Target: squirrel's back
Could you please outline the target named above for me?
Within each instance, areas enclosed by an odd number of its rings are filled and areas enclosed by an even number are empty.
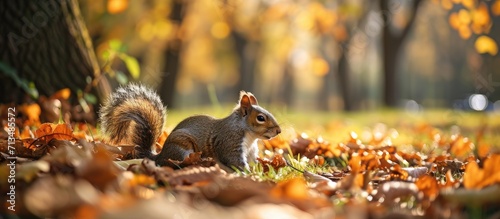
[[[165,109],[158,95],[152,90],[142,85],[130,84],[126,86],[118,88],[108,99],[101,108],[99,114],[102,132],[107,136],[108,140],[111,144],[132,144],[140,146],[139,148],[146,149],[147,147],[150,151],[144,153],[147,157],[151,156],[151,148],[162,133],[165,120]]]

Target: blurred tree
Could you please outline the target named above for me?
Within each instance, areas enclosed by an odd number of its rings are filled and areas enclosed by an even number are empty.
[[[159,88],[159,92],[162,99],[165,104],[169,107],[174,107],[174,99],[176,88],[177,81],[180,69],[180,54],[182,47],[182,40],[177,37],[172,40],[168,42],[167,47],[163,54],[163,74],[161,82]],[[178,24],[182,23],[183,18],[184,6],[184,1],[175,0],[170,3],[172,4],[171,11],[169,15],[169,19],[173,22]]]
[[[387,14],[382,14],[383,22],[384,20],[382,37],[383,57],[384,86],[383,89],[383,102],[385,106],[396,107],[398,103],[398,95],[400,92],[398,85],[399,84],[398,77],[396,73],[397,65],[399,62],[398,57],[405,39],[406,39],[415,21],[421,0],[413,0],[413,2],[407,24],[402,30],[398,31],[394,30],[391,17]],[[390,1],[388,0],[379,0],[380,8],[383,13],[387,13],[391,10]]]
[[[239,65],[238,69],[239,75],[239,81],[237,85],[237,90],[244,90],[249,91],[254,88],[254,83],[256,72],[255,73],[256,57],[257,53],[256,51],[258,47],[255,42],[253,42],[244,34],[235,30],[232,31],[232,36],[234,40],[236,53],[238,57],[239,61]]]
[[[0,79],[2,83],[0,93],[10,95],[0,95],[0,102],[18,102],[23,100],[24,92],[35,87],[41,95],[49,96],[56,91],[65,88],[69,88],[75,93],[82,90],[86,92],[98,85],[98,89],[94,90],[100,99],[110,91],[106,79],[100,76],[100,70],[98,66],[92,44],[81,16],[77,0],[50,0],[46,1],[24,0],[17,1],[0,1],[0,19],[3,23],[0,27],[0,55],[1,59],[0,64]]]
[[[350,70],[350,61],[348,58],[349,48],[351,45],[353,37],[360,26],[365,23],[368,17],[369,11],[373,9],[373,1],[369,0],[365,2],[356,2],[342,1],[344,10],[338,10],[343,13],[339,22],[340,22],[334,30],[334,34],[332,35],[340,45],[337,69],[336,71],[338,83],[340,90],[340,94],[343,101],[343,110],[348,111],[356,110],[360,108],[360,98],[352,87],[353,87],[352,76]]]
[[[467,58],[467,63],[470,68],[469,70],[475,86],[475,92],[484,94],[492,98],[498,98],[500,92],[496,91],[496,87],[500,86],[499,76],[494,71],[498,69],[497,64],[499,62],[498,51],[498,44],[500,28],[494,25],[494,21],[498,22],[500,14],[500,0],[491,1],[479,0],[442,0],[433,2],[439,3],[441,7],[449,12],[448,17],[448,23],[458,34],[465,41],[474,42],[474,48],[477,54],[469,54]]]

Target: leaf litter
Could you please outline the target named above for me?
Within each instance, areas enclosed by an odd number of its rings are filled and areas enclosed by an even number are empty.
[[[406,146],[393,145],[394,131],[376,125],[368,137],[361,138],[357,132],[350,131],[345,140],[331,143],[320,136],[313,138],[304,133],[292,135],[288,138],[281,136],[261,143],[263,153],[257,164],[252,165],[252,171],[227,173],[212,158],[202,158],[200,153],[194,153],[182,161],[171,161],[169,165],[160,167],[148,159],[138,159],[133,145],[110,145],[97,141],[84,131],[91,131],[96,129],[78,125],[42,123],[35,128],[33,133],[31,129],[17,130],[15,146],[17,154],[16,185],[18,200],[15,213],[20,217],[127,218],[164,218],[187,217],[258,218],[278,216],[287,216],[291,218],[312,218],[353,217],[359,218],[412,217],[431,217],[454,218],[499,215],[497,207],[500,203],[500,155],[497,148],[476,136],[480,142],[476,142],[460,134],[447,135],[439,129],[428,125],[415,127],[414,132],[426,136],[425,140],[432,143],[409,142]],[[1,139],[0,144],[1,160],[7,162],[7,140]],[[2,164],[0,175],[7,176],[9,168]],[[7,193],[7,183],[3,180],[1,189],[3,194]]]

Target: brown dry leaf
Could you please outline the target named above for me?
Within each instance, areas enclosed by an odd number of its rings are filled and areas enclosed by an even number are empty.
[[[409,176],[413,178],[414,179],[416,179],[423,175],[427,173],[428,169],[427,167],[409,167],[405,168],[401,168],[409,174]]]
[[[208,181],[200,186],[200,190],[203,196],[207,199],[215,202],[221,205],[226,206],[233,206],[252,198],[257,199],[259,203],[266,202],[274,202],[269,195],[271,188],[271,184],[267,183],[259,182],[246,178],[238,177],[234,178],[224,177],[220,177],[220,176],[213,179],[213,181]]]
[[[103,191],[110,183],[115,182],[117,178],[120,171],[116,165],[112,162],[112,158],[105,149],[97,147],[97,151],[89,162],[83,164],[77,168],[77,175],[89,182],[95,187]]]
[[[168,137],[169,134],[165,129],[161,134],[156,143],[156,148],[155,146],[156,151],[161,151],[162,148],[165,142]]]
[[[264,146],[267,150],[275,151],[273,150],[275,149],[284,149],[289,147],[289,143],[288,142],[282,135],[279,135],[269,140],[263,140]]]
[[[483,142],[479,142],[478,146],[477,147],[477,153],[479,158],[483,158],[487,157],[491,150],[491,145],[488,144]]]
[[[94,187],[84,180],[79,180],[67,175],[57,175],[53,176],[47,176],[35,181],[26,191],[24,197],[26,206],[30,212],[40,217],[55,217],[67,214],[71,214],[75,208],[85,203],[97,203],[99,197],[99,193]]]
[[[207,183],[213,181],[215,178],[227,175],[225,171],[216,166],[208,167],[203,167],[191,166],[178,170],[177,170],[168,175],[164,175],[160,180],[169,185],[173,187],[181,186],[186,185],[191,185],[195,183]]]
[[[154,177],[143,174],[134,174],[132,178],[127,181],[128,187],[133,188],[136,186],[144,186],[149,187],[154,185],[155,183],[156,185],[156,181]]]
[[[313,184],[322,183],[326,183],[331,182],[331,180],[323,176],[304,170],[303,175],[305,179],[306,179],[308,183]]]
[[[411,196],[418,197],[419,189],[415,183],[408,182],[394,181],[388,181],[379,186],[374,196],[375,200],[377,200],[381,201],[381,198],[383,198],[383,203],[391,204],[396,198],[406,197]]]
[[[84,204],[80,206],[75,210],[74,217],[76,219],[80,219],[95,218],[99,218],[100,214],[101,214],[100,210],[97,206],[88,204]]]
[[[73,131],[70,125],[68,124],[62,123],[64,124],[59,124],[54,128],[53,133],[53,138],[55,138],[61,140],[71,140],[74,138],[73,133]]]
[[[306,182],[303,178],[294,178],[286,181],[280,182],[271,190],[271,191],[270,195],[277,198],[283,198],[299,200],[304,200],[308,198],[309,197]]]
[[[28,159],[38,159],[45,155],[45,152],[41,150],[37,147],[32,144],[35,141],[32,139],[26,139],[20,140],[16,139],[14,143],[14,144],[8,142],[8,140],[4,139],[0,139],[0,152],[5,154],[6,155],[20,157]],[[15,151],[9,150],[9,146],[15,148]],[[1,159],[6,157],[0,156],[0,160]]]
[[[216,163],[211,157],[203,158],[201,156],[202,152],[194,152],[190,154],[183,161],[169,160],[166,165],[172,168],[177,169],[195,165],[206,167],[214,166]]]
[[[310,158],[314,157],[315,154],[314,154],[307,156],[305,155],[311,153],[307,153],[308,146],[312,143],[312,140],[308,138],[307,134],[303,133],[297,138],[292,140],[291,144],[290,142],[290,147],[293,154],[293,155],[297,155],[299,154],[307,157]]]
[[[349,159],[348,164],[350,168],[352,173],[357,173],[361,171],[361,158],[357,153],[353,153],[351,156],[350,161]]]
[[[46,154],[42,159],[50,163],[50,173],[75,173],[75,169],[79,167],[88,163],[92,158],[92,152],[86,148],[79,148],[75,146],[70,142],[65,140],[61,140],[53,139],[51,142],[58,145],[50,154]]]
[[[365,183],[364,184],[364,179],[363,174],[355,173],[351,172],[351,174],[347,175],[343,178],[337,183],[337,188],[340,190],[350,190],[354,188],[362,188]]]
[[[409,173],[402,168],[401,167],[398,163],[390,168],[390,178],[393,180],[401,180],[405,181],[409,180]]]
[[[24,104],[19,107],[20,109],[19,111],[21,112],[28,117],[28,120],[25,121],[25,125],[33,126],[34,125],[38,125],[40,122],[41,109],[39,105],[36,103],[32,103],[34,104]]]
[[[458,188],[460,185],[460,183],[453,178],[451,170],[448,170],[446,173],[446,182],[444,184],[440,184],[440,187],[443,188]]]
[[[53,124],[49,123],[42,123],[35,132],[35,137],[40,138],[50,135],[52,133],[53,127],[52,129]],[[48,142],[50,139],[46,141]]]
[[[27,125],[23,130],[24,131],[20,132],[19,138],[21,139],[34,138],[34,134],[33,133]]]
[[[331,203],[327,199],[319,197],[313,197],[310,193],[305,181],[303,178],[294,178],[289,180],[283,181],[278,183],[269,193],[271,197],[280,201],[281,202],[290,203],[300,209],[305,211],[316,210],[323,207],[331,206]]]
[[[437,196],[439,193],[439,186],[437,181],[434,177],[427,175],[423,175],[419,177],[415,183],[418,188],[422,193],[423,191],[424,196],[429,198],[430,200],[434,200]]]
[[[478,165],[476,161],[471,161],[466,165],[466,169],[464,175],[463,181],[464,185],[465,188],[470,189],[476,188],[481,182],[484,177],[484,171],[481,170]]]
[[[277,170],[287,165],[285,158],[280,154],[275,154],[272,159],[272,160],[257,158],[257,161],[262,164],[264,173],[269,171],[269,167],[271,167],[275,170]]]
[[[78,132],[74,132],[73,135],[74,138],[77,139],[91,140],[90,138],[86,138],[88,137],[86,133],[83,131],[76,131]]]
[[[458,158],[464,159],[465,158],[471,154],[474,148],[474,144],[467,138],[462,136],[459,136],[451,145],[449,151],[450,153]]]
[[[466,165],[466,168],[464,176],[464,180],[463,180],[465,188],[470,189],[481,189],[487,186],[495,184],[500,183],[500,154],[494,154],[484,160],[483,168],[481,169],[475,161],[473,161]]]

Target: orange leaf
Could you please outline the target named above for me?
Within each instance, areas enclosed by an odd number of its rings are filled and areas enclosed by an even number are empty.
[[[482,158],[486,157],[489,153],[491,149],[491,146],[490,145],[483,142],[480,142],[478,145],[477,149],[478,157]]]
[[[161,134],[156,143],[157,143],[157,151],[161,151],[162,148],[169,134],[165,129]]]
[[[258,162],[262,164],[264,173],[269,171],[269,167],[271,167],[275,170],[277,170],[281,168],[286,166],[286,162],[282,155],[281,154],[278,154],[274,155],[272,160],[268,160],[267,158],[262,159],[258,157],[257,160]]]
[[[500,183],[500,154],[495,154],[490,157],[486,158],[484,161],[483,169],[479,168],[478,164],[474,161],[472,161],[467,164],[463,180],[465,188],[470,189],[481,189],[485,187],[496,183]]]
[[[276,187],[272,189],[271,194],[273,196],[277,198],[287,198],[295,200],[304,200],[308,198],[309,196],[308,189],[306,183],[306,181],[302,178],[295,178],[283,182],[279,182]]]
[[[22,139],[32,138],[34,136],[32,136],[33,134],[29,128],[30,127],[26,127],[26,129],[25,127],[21,133],[20,132],[19,138]]]
[[[42,123],[35,132],[35,137],[39,138],[50,134],[52,133],[52,124],[50,123]]]
[[[354,173],[358,173],[360,171],[361,167],[361,159],[359,155],[357,154],[352,154],[352,155],[348,163],[349,167],[351,168],[351,172]]]
[[[69,98],[71,94],[71,90],[69,88],[66,88],[62,89],[54,93],[54,94],[50,97],[54,99],[58,99],[67,100]]]
[[[457,138],[455,142],[453,142],[450,148],[450,153],[456,156],[461,158],[465,158],[471,153],[475,146],[474,145],[468,138],[460,137],[458,138]]]
[[[433,177],[428,175],[421,175],[423,176],[419,177],[415,183],[420,191],[423,192],[423,193],[425,197],[429,197],[432,200],[436,198],[439,193],[439,188],[437,180]]]
[[[457,188],[459,186],[459,182],[457,181],[453,178],[451,170],[449,169],[446,174],[445,177],[446,175],[446,181],[444,185],[441,185],[441,187],[446,188]]]
[[[72,140],[73,138],[73,131],[69,124],[59,124],[54,128],[53,133],[53,138],[55,138],[59,140]]]
[[[26,105],[22,105],[20,111],[28,117],[28,121],[29,120],[27,125],[34,125],[38,124],[40,120],[41,110],[40,106],[36,103],[32,103],[34,104]]]

